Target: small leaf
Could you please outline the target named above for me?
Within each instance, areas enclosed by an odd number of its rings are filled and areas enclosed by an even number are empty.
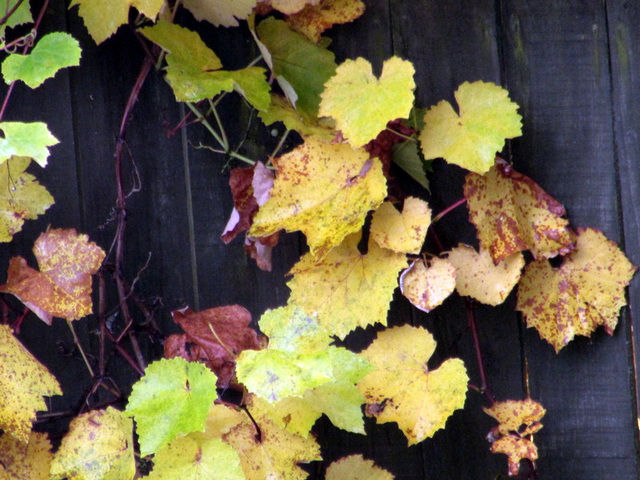
[[[374,213],[371,226],[371,238],[381,247],[402,253],[413,254],[420,254],[431,220],[431,210],[426,202],[414,197],[407,197],[404,202],[402,213],[398,212],[391,202],[384,202]]]
[[[327,81],[322,92],[319,113],[323,116],[330,116],[336,120],[336,124],[353,147],[363,146],[378,135],[392,119],[408,117],[413,104],[413,92],[415,88],[413,77],[415,71],[411,62],[403,60],[398,57],[392,57],[384,62],[379,81],[373,74],[371,65],[366,59],[347,60],[338,67],[334,76]]]
[[[0,129],[4,134],[4,138],[0,138],[0,164],[13,156],[33,158],[40,166],[45,167],[49,153],[48,147],[55,145],[59,142],[49,131],[45,123],[39,122],[32,123],[10,122],[0,122]]]
[[[427,263],[422,260],[416,260],[400,275],[400,286],[402,294],[417,308],[423,311],[428,312],[440,305],[453,293],[456,283],[456,270],[453,264],[446,259],[435,257]]]
[[[141,455],[145,456],[155,452],[178,436],[204,430],[206,418],[211,404],[217,397],[215,375],[203,365],[193,362],[188,362],[181,358],[163,359],[150,364],[145,370],[145,374],[133,387],[126,410],[127,414],[135,419],[139,436]]]
[[[82,414],[72,420],[68,431],[54,457],[51,467],[51,480],[67,479],[72,480],[132,480],[136,472],[133,444],[133,422],[121,412],[109,406],[106,410],[97,410]]]
[[[26,55],[16,54],[9,55],[2,63],[2,72],[5,82],[9,84],[19,79],[33,89],[41,85],[46,79],[51,78],[60,70],[67,67],[78,66],[80,61],[81,51],[78,41],[68,34],[63,32],[53,32],[41,38],[30,53]]]
[[[336,24],[342,24],[351,22],[361,16],[365,10],[365,4],[360,0],[322,0],[316,4],[308,4],[300,11],[287,17],[287,22],[314,42],[320,42],[322,33]]]
[[[326,473],[326,480],[393,480],[395,477],[387,471],[375,465],[373,461],[369,460],[365,460],[363,456],[358,454],[341,458],[328,466]]]
[[[412,141],[406,141],[401,143],[395,144],[392,148],[392,160],[397,165],[426,190],[429,190],[429,182],[426,175],[425,168],[425,163],[422,159],[419,152],[417,143]]]
[[[28,441],[32,424],[36,411],[46,410],[47,406],[41,396],[63,395],[55,377],[34,357],[27,350],[13,335],[9,326],[0,324],[0,389],[3,393],[3,399],[0,403],[0,428],[23,442]]]
[[[423,153],[426,159],[443,158],[449,163],[453,163],[479,174],[486,172],[493,164],[496,153],[502,149],[506,138],[513,138],[521,135],[521,116],[517,113],[518,105],[509,100],[507,91],[492,83],[478,81],[473,83],[464,82],[454,94],[459,108],[459,113],[455,112],[452,106],[446,101],[442,101],[427,111],[424,118],[425,126],[420,136]]]
[[[47,434],[32,431],[27,442],[23,442],[8,433],[3,434],[0,438],[0,478],[4,478],[1,472],[6,472],[9,480],[50,480],[49,474],[51,463],[53,456],[51,452],[51,444],[48,439]]]
[[[239,25],[238,20],[246,20],[252,12],[259,0],[244,0],[222,1],[182,0],[183,6],[191,12],[197,20],[203,20],[207,21],[215,26],[234,27]]]

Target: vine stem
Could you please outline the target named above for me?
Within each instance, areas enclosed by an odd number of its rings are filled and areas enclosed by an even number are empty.
[[[468,324],[472,334],[477,363],[481,382],[480,389],[491,406],[496,402],[487,380],[481,348],[475,318],[475,309],[472,301],[466,300],[465,304]]]
[[[67,324],[74,338],[74,342],[80,352],[86,366],[92,378],[96,376],[90,364],[82,346],[77,336],[74,328],[70,320],[67,319]]]
[[[449,213],[456,208],[466,203],[468,199],[464,198],[463,198],[446,208],[432,219],[432,223],[434,223],[440,220]]]

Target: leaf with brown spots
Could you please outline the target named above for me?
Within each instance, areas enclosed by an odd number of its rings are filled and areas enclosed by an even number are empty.
[[[484,411],[499,422],[498,426],[492,428],[487,437],[492,444],[491,451],[495,453],[503,453],[508,455],[509,475],[513,476],[519,473],[521,459],[528,459],[533,462],[538,458],[537,446],[529,439],[524,437],[534,434],[543,427],[539,420],[545,415],[546,411],[541,404],[528,398],[524,400],[509,400],[501,402],[496,402],[489,408],[483,407]]]
[[[407,197],[404,202],[402,213],[398,212],[391,202],[385,202],[377,209],[373,216],[371,226],[371,237],[380,247],[387,248],[396,252],[418,254],[422,248],[431,220],[431,210],[426,202],[414,197]]]
[[[365,4],[360,0],[323,0],[316,5],[310,4],[300,11],[288,17],[287,22],[310,39],[316,43],[320,41],[322,33],[336,24],[342,24],[351,22],[361,16],[365,10]]]
[[[327,469],[325,480],[393,480],[395,477],[387,471],[375,465],[373,461],[364,459],[363,455],[351,455],[341,458],[330,465]]]
[[[550,258],[560,254],[567,254],[573,247],[568,221],[562,217],[566,213],[564,207],[530,178],[517,172],[503,160],[498,158],[495,165],[484,175],[469,173],[466,178],[464,186],[464,195],[467,200],[471,221],[477,228],[481,248],[489,251],[495,264],[519,251],[529,250],[537,258]]]
[[[235,374],[236,358],[240,352],[247,349],[260,350],[266,346],[266,338],[248,325],[251,323],[251,314],[244,308],[238,305],[213,308],[198,312],[188,309],[172,311],[173,320],[186,332],[181,335],[171,335],[165,344],[164,358],[181,357],[188,361],[199,361],[211,369],[218,377],[217,386],[223,388],[228,387],[233,381]]]
[[[461,244],[448,253],[448,259],[456,268],[456,289],[460,295],[470,297],[482,303],[495,306],[503,303],[521,277],[521,271],[525,264],[523,254],[518,251],[495,265],[487,249],[478,251],[467,245]]]
[[[132,480],[136,472],[133,444],[133,421],[120,411],[108,406],[107,410],[95,410],[81,415],[72,420],[67,435],[63,438],[61,446],[55,455],[51,467],[51,480],[57,480],[65,478],[69,480]]]
[[[415,307],[423,311],[428,312],[443,303],[446,298],[454,291],[456,284],[456,270],[453,264],[449,260],[435,257],[428,261],[428,265],[424,260],[416,260],[400,275],[400,287],[403,294]]]
[[[78,235],[75,229],[51,229],[39,236],[34,245],[33,251],[41,271],[29,267],[23,257],[13,257],[10,262],[7,282],[0,290],[15,295],[42,320],[50,325],[54,316],[73,320],[81,318],[92,313],[91,284],[92,280],[91,275],[97,271],[105,256],[104,251],[83,234]]]
[[[29,352],[13,335],[9,326],[0,324],[0,390],[3,394],[0,404],[0,428],[23,442],[28,441],[32,424],[36,412],[48,409],[42,396],[63,395],[60,387],[55,377],[36,359]]]
[[[49,480],[50,465],[53,458],[51,451],[51,445],[46,434],[32,431],[27,443],[21,441],[7,433],[0,436],[0,479],[4,479],[2,473],[5,472],[7,476],[7,480]]]
[[[526,267],[519,285],[517,305],[517,309],[523,313],[528,326],[536,328],[541,336],[551,344],[557,352],[577,335],[589,336],[599,325],[603,325],[608,334],[612,334],[617,324],[619,311],[626,303],[624,290],[637,269],[620,250],[615,242],[609,240],[599,231],[592,229],[578,229],[576,247],[574,251],[565,257],[560,268],[553,268],[546,260],[534,262]]]

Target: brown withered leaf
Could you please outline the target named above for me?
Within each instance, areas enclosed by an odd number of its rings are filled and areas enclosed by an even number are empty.
[[[466,176],[464,191],[470,213],[470,220],[476,226],[481,247],[489,251],[496,264],[518,251],[529,250],[537,258],[550,258],[560,254],[565,254],[572,250],[571,232],[566,219],[560,218],[566,214],[564,207],[530,178],[517,172],[504,160],[497,158],[494,166],[485,174],[470,173]]]
[[[436,257],[430,260],[428,265],[421,259],[413,262],[407,269],[403,271],[400,277],[399,283],[402,294],[417,308],[423,311],[428,312],[441,304],[454,291],[456,284],[456,268],[449,260]]]
[[[617,324],[619,311],[626,303],[624,290],[637,269],[620,250],[615,242],[609,240],[599,231],[592,229],[578,229],[575,250],[565,257],[563,264],[558,268],[554,268],[546,261],[533,262],[526,267],[519,284],[517,304],[516,308],[523,313],[528,326],[536,328],[541,336],[551,344],[557,352],[577,335],[589,336],[599,325],[603,325],[608,334],[612,334]]]
[[[0,291],[13,294],[47,324],[51,325],[53,317],[59,317],[74,321],[92,313],[92,280],[91,275],[97,271],[105,256],[104,251],[89,239],[87,235],[77,233],[75,229],[51,229],[39,236],[34,245],[33,251],[41,271],[31,268],[23,257],[13,257],[10,262],[7,283],[0,287]]]
[[[213,308],[197,312],[187,309],[172,311],[173,320],[186,332],[181,335],[171,335],[165,343],[164,358],[180,357],[190,361],[198,361],[208,366],[218,377],[217,385],[222,388],[227,387],[232,384],[235,371],[235,359],[240,352],[247,349],[260,350],[266,346],[266,338],[250,327],[251,315],[246,309],[238,305],[233,305]]]
[[[365,4],[360,0],[323,0],[315,5],[310,3],[300,11],[288,17],[287,22],[314,42],[319,43],[322,33],[336,24],[342,24],[351,22],[361,16],[365,10]]]
[[[502,453],[508,455],[508,472],[510,476],[518,475],[520,471],[520,460],[527,459],[533,463],[538,457],[538,453],[537,446],[531,440],[514,435],[507,435],[497,439],[492,443],[491,450],[492,453]]]

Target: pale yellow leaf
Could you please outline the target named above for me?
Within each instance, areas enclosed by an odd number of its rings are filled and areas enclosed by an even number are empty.
[[[456,281],[456,270],[453,264],[446,259],[434,257],[428,261],[428,265],[422,260],[416,260],[401,274],[400,281],[400,287],[403,294],[415,307],[423,311],[428,312],[443,303],[455,289]]]
[[[371,226],[371,237],[382,247],[401,253],[418,254],[422,248],[431,220],[431,210],[426,202],[414,197],[408,197],[404,202],[402,213],[398,212],[391,202],[385,202],[374,213]]]
[[[393,480],[395,477],[387,471],[375,465],[373,461],[364,459],[364,456],[358,454],[341,458],[330,465],[327,469],[325,479],[328,480]]]
[[[0,478],[2,478],[1,471],[5,471],[9,480],[49,480],[49,475],[50,465],[53,458],[53,453],[51,453],[51,445],[46,434],[32,431],[26,443],[21,441],[7,433],[0,436]]]

